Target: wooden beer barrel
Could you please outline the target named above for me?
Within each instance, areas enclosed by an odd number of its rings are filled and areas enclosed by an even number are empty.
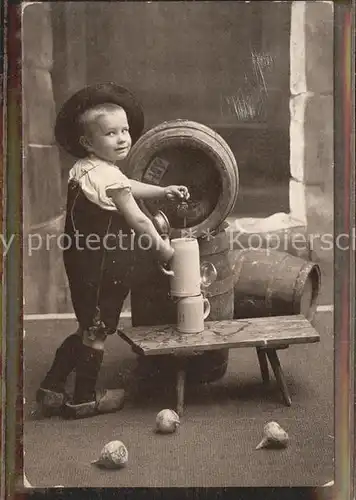
[[[138,265],[138,273],[137,286],[131,290],[131,304],[132,326],[140,326],[176,323],[176,305],[170,296],[170,289],[169,278],[161,272],[153,258],[146,251],[146,256],[142,255]],[[201,255],[201,262],[210,262],[214,264],[217,270],[217,280],[206,289],[206,295],[209,299],[211,307],[210,315],[206,320],[216,320],[233,319],[234,304],[233,299],[233,286],[232,271],[228,256],[228,235],[224,230],[214,236],[198,239]],[[226,372],[228,361],[228,349],[199,353],[193,356],[187,364],[187,380],[191,382],[209,382],[220,379]],[[163,367],[161,371],[162,376],[167,376],[167,371],[172,367],[172,363],[163,356],[156,356],[152,363],[156,369]]]
[[[172,230],[171,237],[180,237],[183,229],[190,228],[194,237],[200,237],[208,230],[214,230],[224,221],[234,207],[237,198],[239,181],[238,170],[235,158],[230,148],[223,138],[207,126],[189,120],[175,120],[165,122],[147,131],[136,143],[133,147],[128,158],[127,175],[132,178],[146,183],[163,186],[174,184],[182,184],[188,187],[191,195],[186,212],[180,213],[177,209],[177,203],[165,200],[141,202],[141,208],[147,215],[152,216],[159,210],[163,211],[168,217]]]
[[[206,289],[205,294],[209,300],[211,307],[211,311],[208,320],[212,321],[225,319],[233,319],[234,307],[234,282],[233,278],[232,267],[230,263],[228,254],[229,250],[229,238],[226,231],[220,231],[217,235],[199,239],[200,259],[201,263],[206,262],[213,264],[217,271],[217,277],[215,282]]]
[[[251,249],[233,252],[229,255],[232,261],[234,280],[234,319],[283,315],[302,314],[308,319],[312,319],[316,309],[320,286],[321,275],[319,265],[291,255],[286,253],[272,250],[257,250]]]

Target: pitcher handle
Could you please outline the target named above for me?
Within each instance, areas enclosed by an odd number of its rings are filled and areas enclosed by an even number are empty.
[[[203,299],[204,307],[204,317],[203,315],[204,320],[209,316],[211,309],[210,303],[208,299],[206,298]]]
[[[164,267],[164,266],[160,264],[159,266],[161,270],[165,275],[170,276],[174,276],[174,272],[173,270],[169,270]]]

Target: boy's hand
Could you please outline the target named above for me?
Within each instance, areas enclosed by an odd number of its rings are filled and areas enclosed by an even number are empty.
[[[165,189],[165,197],[170,200],[188,200],[190,196],[188,188],[186,186],[182,186],[170,185],[172,186],[167,186]]]

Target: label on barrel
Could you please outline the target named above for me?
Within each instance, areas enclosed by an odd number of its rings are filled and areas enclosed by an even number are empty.
[[[148,167],[144,174],[143,179],[144,182],[150,182],[156,185],[159,185],[161,181],[169,166],[169,162],[159,157],[155,157]]]

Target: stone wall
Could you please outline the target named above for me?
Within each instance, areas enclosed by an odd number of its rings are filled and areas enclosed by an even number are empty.
[[[244,233],[240,239],[247,243],[250,234],[257,233],[264,241],[272,235],[281,238],[281,245],[289,241],[283,250],[298,256],[326,264],[325,268],[327,273],[332,273],[334,208],[333,200],[334,184],[334,161],[333,138],[334,130],[333,107],[334,103],[333,86],[334,67],[333,56],[333,3],[322,1],[293,1],[291,11],[290,57],[290,172],[289,195],[290,212],[277,214],[265,219],[253,219],[249,218],[236,220],[230,219],[230,230]]]
[[[311,258],[318,260],[332,261],[332,250],[319,239],[317,235],[333,235],[333,170],[334,166],[333,135],[334,126],[333,113],[333,2],[313,2],[295,1],[292,6],[291,21],[291,38],[290,57],[291,63],[290,86],[291,93],[290,100],[291,121],[290,126],[290,203],[291,215],[303,223],[313,241],[311,252]]]
[[[62,230],[62,214],[65,201],[62,196],[61,173],[58,148],[55,144],[53,133],[55,110],[51,72],[53,65],[53,42],[50,3],[31,3],[23,8],[23,118],[24,153],[23,172],[24,240],[24,313],[59,312],[66,302],[67,288],[61,254],[55,240]],[[31,251],[31,245],[36,248]]]
[[[62,104],[72,95],[87,84],[87,52],[86,19],[87,2],[51,2],[51,17],[53,37],[53,56],[52,79],[54,99],[57,113]],[[65,201],[67,188],[68,172],[75,159],[60,149],[60,158],[62,178],[62,190],[63,198]]]

